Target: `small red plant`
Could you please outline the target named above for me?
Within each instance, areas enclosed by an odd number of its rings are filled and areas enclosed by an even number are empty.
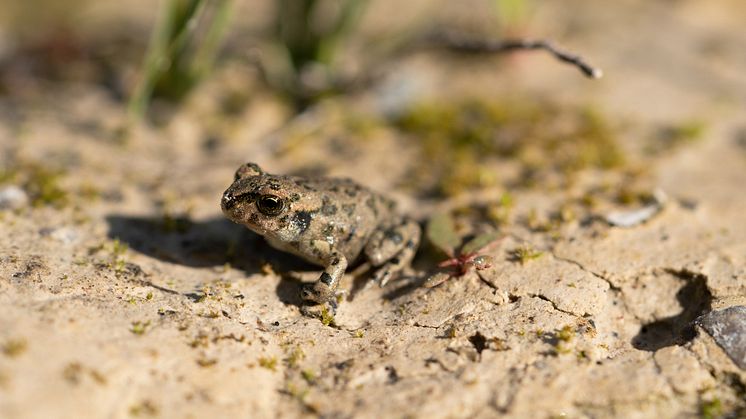
[[[459,252],[448,259],[439,263],[438,267],[444,268],[453,267],[454,269],[451,276],[459,277],[465,275],[472,267],[476,270],[481,270],[491,268],[493,260],[492,256],[480,254],[483,251],[490,250],[500,242],[497,238],[476,250],[463,253]]]
[[[427,227],[427,236],[432,243],[446,254],[449,258],[439,263],[438,268],[453,268],[447,272],[440,272],[427,279],[425,286],[434,287],[453,277],[460,277],[466,274],[473,268],[478,271],[490,268],[493,261],[492,257],[483,253],[495,247],[501,239],[496,232],[490,232],[478,235],[465,243],[461,246],[462,239],[456,234],[453,220],[449,214],[438,214],[431,218]]]

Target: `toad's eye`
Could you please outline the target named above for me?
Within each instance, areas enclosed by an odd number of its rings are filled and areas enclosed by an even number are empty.
[[[277,215],[281,213],[284,209],[285,205],[284,201],[280,198],[274,195],[262,195],[257,201],[257,206],[260,212],[266,215],[271,216]]]

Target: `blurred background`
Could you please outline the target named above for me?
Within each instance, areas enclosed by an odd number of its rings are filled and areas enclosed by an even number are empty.
[[[746,144],[746,4],[741,0],[573,0],[554,2],[535,0],[0,0],[0,416],[137,416],[244,415],[251,410],[258,417],[323,415],[342,416],[494,415],[688,417],[744,416],[744,377],[701,336],[692,336],[691,322],[705,311],[744,303]],[[417,255],[413,282],[382,289],[372,287],[339,307],[338,329],[300,315],[297,283],[284,278],[294,259],[268,248],[262,239],[225,220],[218,204],[237,167],[250,160],[269,172],[314,176],[348,176],[393,198],[425,227],[434,218],[448,226],[447,241],[430,236]],[[490,252],[493,268],[427,289],[419,286],[455,246],[480,233],[502,240]],[[597,80],[542,50],[487,51],[509,39],[547,40],[605,73]],[[635,226],[614,224],[607,215],[637,216]]]
[[[6,0],[0,11],[0,181],[22,187],[32,205],[83,208],[89,202],[130,203],[141,211],[206,215],[216,213],[215,200],[234,167],[253,159],[273,171],[309,175],[344,175],[367,179],[369,186],[390,191],[422,217],[445,200],[467,194],[503,197],[487,206],[490,224],[506,223],[505,195],[522,190],[566,191],[569,197],[561,207],[572,213],[590,214],[605,206],[646,204],[662,181],[654,176],[654,164],[714,132],[730,131],[739,145],[738,115],[746,97],[746,58],[739,51],[745,36],[739,29],[746,12],[739,2],[724,0],[704,4],[690,0],[624,1],[609,5],[577,0],[558,4],[533,0],[470,0],[465,2],[300,0],[296,1],[180,0],[113,2],[78,0],[71,2]],[[586,78],[578,69],[541,50],[489,52],[489,45],[512,39],[548,40],[606,73],[602,79]],[[672,189],[685,189],[680,182],[673,182]]]

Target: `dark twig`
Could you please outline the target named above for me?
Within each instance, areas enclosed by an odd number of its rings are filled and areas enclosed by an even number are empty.
[[[600,78],[603,74],[601,69],[593,67],[589,64],[579,55],[572,54],[557,47],[549,41],[540,40],[511,39],[498,41],[490,40],[481,40],[461,38],[450,34],[440,34],[431,38],[431,42],[435,45],[442,46],[454,51],[475,54],[487,54],[508,52],[518,50],[544,50],[550,53],[559,60],[575,66],[588,77],[593,78]]]

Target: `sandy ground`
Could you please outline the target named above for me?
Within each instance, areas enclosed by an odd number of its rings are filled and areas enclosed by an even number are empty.
[[[0,96],[0,144],[6,165],[17,164],[21,174],[0,186],[5,191],[42,169],[64,170],[53,182],[69,196],[63,205],[35,205],[16,200],[17,209],[0,210],[0,418],[163,416],[168,417],[642,417],[743,417],[746,413],[746,363],[743,313],[716,332],[694,323],[703,314],[746,305],[746,116],[746,61],[742,53],[746,8],[736,1],[622,2],[607,4],[571,3],[575,8],[544,7],[533,18],[530,30],[572,46],[605,70],[605,79],[590,81],[539,53],[489,64],[440,64],[438,54],[420,54],[388,63],[390,74],[378,87],[351,97],[335,99],[288,120],[289,109],[259,85],[255,76],[219,69],[219,82],[208,82],[161,127],[139,126],[124,138],[118,130],[125,117],[121,103],[96,86],[79,83],[52,87],[26,97]],[[607,211],[626,209],[609,202],[582,212],[551,231],[533,226],[532,218],[549,219],[570,197],[577,198],[604,177],[612,190],[623,186],[613,173],[582,172],[573,188],[538,187],[514,190],[510,221],[499,228],[502,239],[491,252],[493,267],[428,288],[419,285],[433,270],[434,260],[423,254],[408,278],[382,289],[369,287],[342,303],[332,325],[301,315],[297,281],[287,272],[314,269],[268,247],[262,239],[222,219],[218,199],[241,163],[254,160],[269,170],[349,176],[398,199],[403,209],[425,221],[434,211],[492,203],[508,190],[504,185],[450,199],[420,198],[401,186],[418,151],[386,125],[366,130],[362,141],[343,121],[342,112],[373,113],[386,97],[385,84],[413,86],[409,100],[463,96],[549,98],[570,104],[592,104],[611,119],[633,127],[620,134],[624,148],[638,150],[651,127],[695,119],[707,122],[702,138],[644,160],[646,186],[665,191],[668,199],[661,213],[632,228],[612,227],[602,220]],[[214,116],[229,83],[253,90],[241,113],[226,120]],[[513,250],[529,244],[541,256],[517,262]],[[391,6],[383,1],[373,9],[385,15]],[[509,169],[493,167],[499,177]]]

